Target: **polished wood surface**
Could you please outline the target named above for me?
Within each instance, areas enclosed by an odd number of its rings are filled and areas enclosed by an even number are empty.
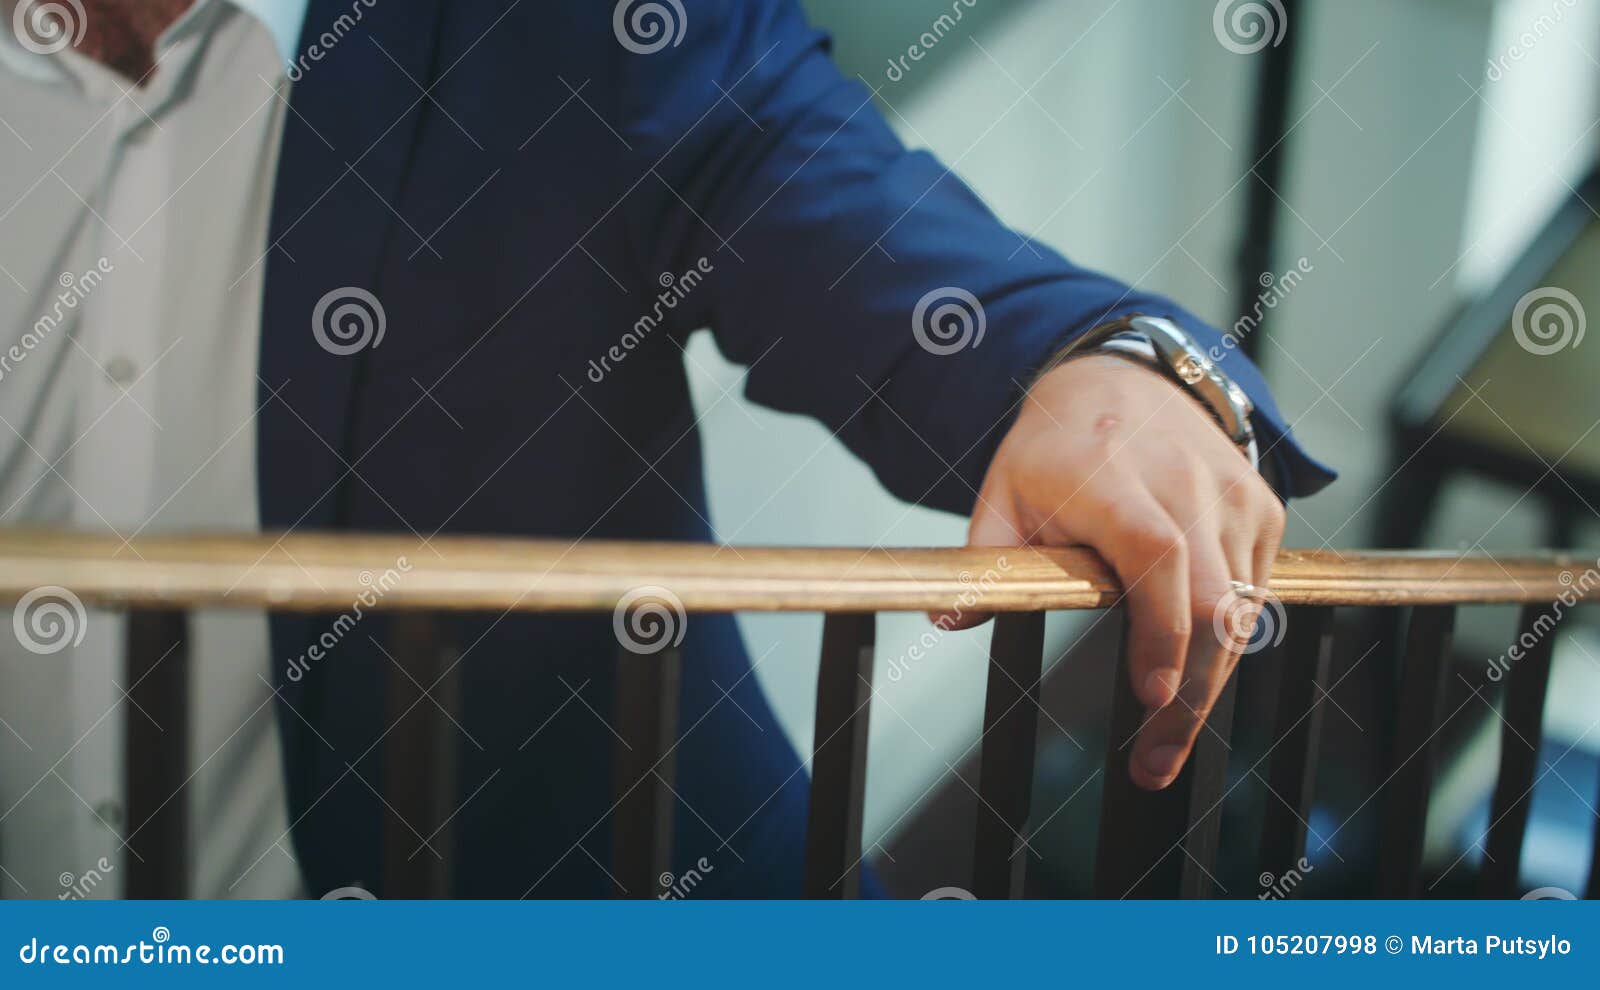
[[[1014,611],[1099,608],[1114,604],[1121,588],[1097,554],[1085,549],[930,549],[786,548],[490,538],[336,535],[139,537],[126,544],[112,536],[9,529],[0,533],[0,599],[13,600],[42,585],[67,587],[86,604],[117,607],[230,606],[298,610],[391,609],[405,608],[544,611],[609,611],[629,592],[644,586],[666,587],[690,611],[917,611],[946,608],[965,601],[969,610]],[[1549,602],[1566,593],[1596,597],[1595,556],[1577,553],[1506,557],[1444,553],[1283,550],[1275,567],[1271,590],[1286,605],[1369,605]]]

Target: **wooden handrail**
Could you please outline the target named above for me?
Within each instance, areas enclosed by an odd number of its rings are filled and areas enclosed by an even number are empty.
[[[42,586],[64,586],[88,606],[137,607],[235,606],[311,611],[348,609],[359,599],[367,609],[608,611],[641,587],[667,588],[688,611],[926,611],[953,607],[996,612],[1101,608],[1115,603],[1121,586],[1096,553],[1080,548],[939,549],[722,547],[700,544],[478,538],[300,534],[283,535],[139,537],[126,544],[114,537],[57,531],[0,530],[0,600],[16,600]],[[1551,553],[1510,558],[1446,553],[1283,550],[1276,561],[1271,589],[1284,605],[1389,605],[1551,602],[1560,597],[1595,598],[1599,580],[1593,555]]]
[[[0,600],[125,609],[129,698],[161,731],[131,720],[124,757],[131,841],[138,838],[139,867],[128,871],[130,897],[182,897],[189,872],[190,608],[224,606],[315,612],[405,611],[379,629],[396,669],[372,666],[386,695],[382,897],[449,896],[452,864],[436,848],[451,848],[459,703],[457,627],[445,610],[610,612],[618,634],[614,660],[597,651],[595,669],[612,675],[617,746],[612,754],[612,892],[647,899],[670,887],[677,801],[675,753],[685,676],[677,641],[655,643],[653,632],[673,625],[660,611],[824,611],[803,887],[810,898],[858,895],[878,611],[995,611],[986,688],[970,891],[982,898],[1027,896],[1027,867],[1047,611],[1112,606],[1122,590],[1102,558],[1086,548],[768,548],[662,543],[326,534],[140,537],[131,542],[96,534],[0,529]],[[1102,897],[1208,897],[1222,888],[1215,878],[1235,695],[1241,680],[1277,707],[1269,786],[1286,812],[1268,809],[1259,844],[1260,873],[1281,896],[1297,888],[1313,806],[1321,718],[1338,646],[1333,606],[1426,606],[1412,609],[1393,710],[1403,727],[1392,742],[1383,803],[1383,893],[1416,897],[1426,868],[1424,834],[1458,604],[1523,603],[1522,634],[1503,716],[1507,732],[1487,845],[1505,865],[1483,871],[1485,892],[1513,897],[1526,830],[1558,604],[1600,598],[1600,565],[1589,553],[1518,556],[1284,550],[1276,561],[1271,590],[1281,604],[1272,664],[1243,664],[1215,701],[1188,767],[1159,794],[1138,789],[1128,775],[1129,748],[1147,719],[1121,652],[1113,679],[1093,889]],[[42,607],[35,614],[70,632],[71,623]],[[1600,866],[1587,891],[1600,896]]]

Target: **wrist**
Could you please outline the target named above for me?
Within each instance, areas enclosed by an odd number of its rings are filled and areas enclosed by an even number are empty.
[[[1190,337],[1184,329],[1168,319],[1135,315],[1120,318],[1096,326],[1073,339],[1045,364],[1041,376],[1066,362],[1090,355],[1109,355],[1145,366],[1185,392],[1203,407],[1228,439],[1255,468],[1261,464],[1251,417],[1255,407],[1248,396]]]

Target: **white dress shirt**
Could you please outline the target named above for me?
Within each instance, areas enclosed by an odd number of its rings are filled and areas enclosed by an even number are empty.
[[[199,0],[157,41],[157,69],[142,88],[71,50],[42,54],[23,48],[5,25],[0,35],[0,526],[57,526],[133,535],[177,531],[252,531],[258,528],[256,461],[257,359],[269,216],[293,57],[306,0]],[[8,897],[118,896],[122,869],[122,746],[124,719],[146,717],[126,702],[121,617],[91,611],[80,643],[46,653],[5,621],[0,636],[0,890]],[[197,611],[192,622],[192,892],[203,897],[272,897],[296,894],[299,880],[287,834],[265,615],[257,611]]]

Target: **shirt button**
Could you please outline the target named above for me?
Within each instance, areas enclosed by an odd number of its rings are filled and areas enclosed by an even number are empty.
[[[114,831],[120,831],[123,824],[123,810],[120,804],[115,800],[108,799],[98,802],[93,809],[93,814],[99,822]]]
[[[105,366],[105,373],[111,382],[127,388],[137,377],[137,369],[133,362],[127,358],[119,355],[110,359]]]

